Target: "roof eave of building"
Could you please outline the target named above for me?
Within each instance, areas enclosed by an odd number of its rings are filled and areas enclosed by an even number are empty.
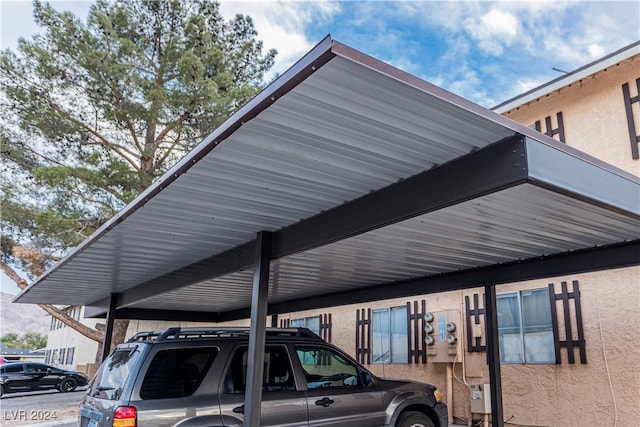
[[[621,49],[559,77],[504,102],[492,108],[493,111],[502,114],[530,102],[559,90],[585,78],[623,61],[627,60],[635,56],[640,54],[640,42],[639,40]]]

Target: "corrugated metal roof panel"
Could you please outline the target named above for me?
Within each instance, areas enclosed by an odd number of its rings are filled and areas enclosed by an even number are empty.
[[[638,221],[593,205],[528,184],[476,199],[411,219],[319,248],[272,261],[269,295],[271,303],[353,290],[359,288],[495,264],[623,241],[630,235],[638,232]],[[243,308],[238,297],[249,298],[251,294],[253,274],[251,269],[243,272],[182,288],[151,298],[133,306],[137,308],[153,308],[160,304],[169,309],[220,311]]]

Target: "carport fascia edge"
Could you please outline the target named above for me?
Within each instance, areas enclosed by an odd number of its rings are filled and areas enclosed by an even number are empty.
[[[529,180],[532,184],[615,211],[623,215],[636,219],[640,218],[640,193],[639,188],[640,178],[620,170],[582,153],[577,153],[563,145],[540,142],[530,137],[525,138]]]

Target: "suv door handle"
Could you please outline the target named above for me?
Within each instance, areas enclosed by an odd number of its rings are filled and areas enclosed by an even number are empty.
[[[331,399],[327,397],[322,398],[324,399],[318,400],[314,403],[319,406],[327,407],[334,403],[334,400]]]
[[[233,408],[232,412],[237,413],[244,414],[244,406],[245,406],[244,404],[238,407]]]

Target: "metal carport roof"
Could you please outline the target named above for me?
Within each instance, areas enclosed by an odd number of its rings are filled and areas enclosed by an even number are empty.
[[[457,288],[472,287],[567,273],[640,264],[640,179],[337,42],[327,38],[222,125],[156,183],[17,297],[16,302],[85,305],[96,315],[105,313],[110,304],[117,317],[223,321],[250,316],[259,232],[266,231],[271,235],[268,304],[271,313]]]

